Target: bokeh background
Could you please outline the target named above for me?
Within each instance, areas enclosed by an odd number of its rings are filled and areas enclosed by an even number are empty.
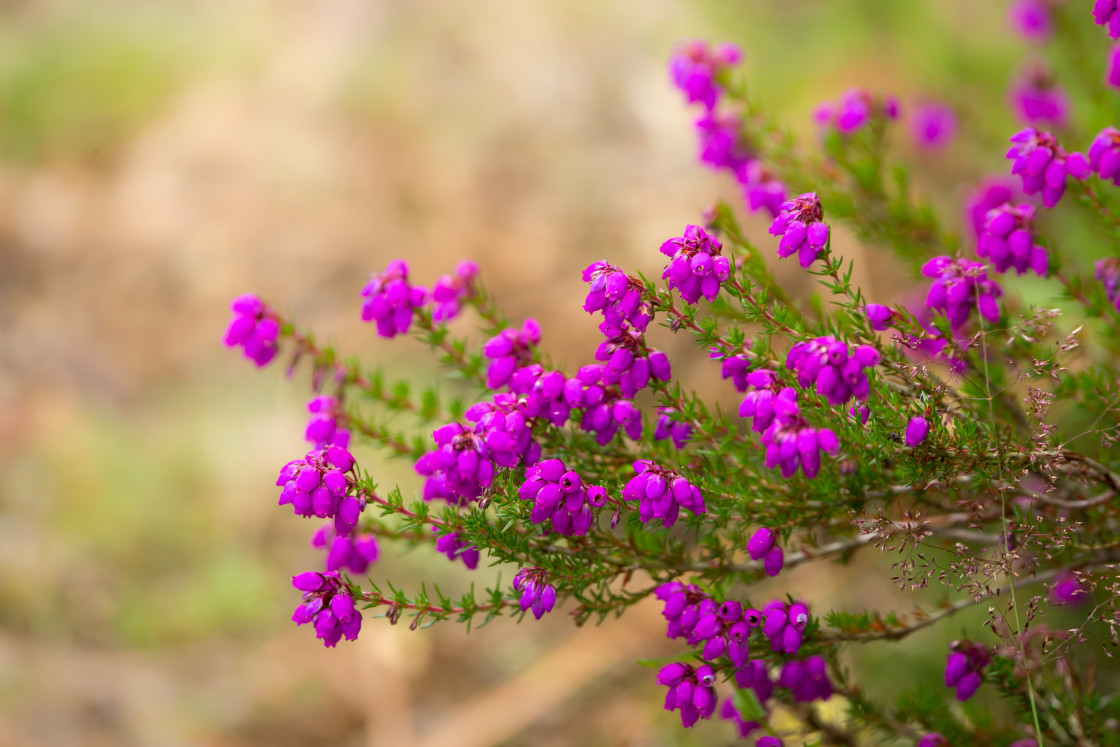
[[[580,269],[601,256],[649,274],[661,268],[657,247],[721,196],[739,205],[735,185],[697,165],[690,114],[667,80],[666,60],[678,39],[699,37],[740,43],[758,101],[807,138],[814,106],[854,85],[899,95],[905,107],[924,98],[952,104],[968,136],[934,157],[897,138],[897,151],[914,161],[918,188],[957,223],[960,197],[979,174],[1002,169],[1000,141],[1014,126],[1001,101],[1028,48],[1008,27],[1003,2],[866,0],[312,0],[164,1],[29,0],[0,3],[0,745],[616,745],[719,744],[732,739],[730,726],[714,724],[687,734],[661,707],[662,691],[636,660],[673,654],[655,603],[643,604],[620,620],[577,631],[560,613],[524,626],[501,620],[469,633],[452,623],[417,632],[369,619],[359,641],[329,651],[287,619],[296,602],[288,577],[321,562],[307,542],[313,525],[276,508],[275,471],[302,451],[306,375],[287,380],[278,364],[263,373],[219,343],[231,296],[254,291],[363,359],[416,380],[442,377],[412,340],[383,341],[359,321],[360,286],[393,257],[409,259],[418,282],[430,283],[464,256],[479,260],[485,281],[512,317],[537,316],[556,360],[588,361],[594,323],[581,309]],[[855,609],[895,604],[888,572],[872,557],[845,570],[803,567],[783,582],[823,604]],[[902,671],[936,672],[956,629],[923,633],[906,647],[864,651],[852,663],[872,673],[867,688],[890,693]],[[409,587],[428,577],[464,590],[472,577],[440,557],[386,546],[373,573]],[[882,298],[906,284],[878,258],[857,268],[857,281]],[[362,464],[410,490],[416,487],[408,469],[367,450]],[[678,371],[717,386],[708,365],[666,342]],[[747,217],[748,231],[763,238],[766,224]]]

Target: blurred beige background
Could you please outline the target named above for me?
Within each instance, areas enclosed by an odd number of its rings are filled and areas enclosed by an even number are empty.
[[[408,375],[439,378],[415,342],[379,340],[359,319],[359,291],[367,275],[397,256],[411,261],[416,281],[428,284],[465,256],[479,260],[485,281],[513,317],[538,316],[552,354],[577,366],[591,355],[579,270],[598,257],[652,274],[661,268],[657,248],[720,196],[739,203],[734,184],[695,165],[690,114],[666,79],[666,59],[679,38],[706,37],[743,43],[761,100],[805,134],[813,105],[854,85],[958,99],[965,120],[974,91],[1001,85],[1017,42],[985,30],[1002,28],[1002,8],[975,3],[814,2],[643,0],[577,0],[555,3],[504,0],[155,2],[29,1],[0,4],[0,745],[428,745],[715,744],[731,740],[731,727],[712,723],[687,734],[661,707],[662,691],[636,659],[673,655],[655,605],[643,605],[619,622],[578,631],[559,614],[517,627],[503,620],[469,634],[453,623],[414,633],[368,618],[360,641],[329,651],[287,619],[297,600],[288,577],[321,561],[306,543],[313,526],[277,509],[272,481],[282,463],[301,453],[306,377],[284,380],[279,365],[262,372],[219,343],[232,295],[256,292],[349,351]],[[408,584],[430,576],[461,590],[473,579],[444,560],[385,546],[375,573]],[[998,153],[980,165],[966,145],[954,158],[920,160],[918,181],[952,199],[975,173],[999,166]],[[855,609],[876,603],[890,581],[874,576],[841,602]],[[412,490],[410,470],[367,451],[362,463]],[[802,590],[823,585],[828,569],[803,569],[789,581]],[[681,360],[676,370],[715,383],[711,368]],[[938,41],[930,28],[961,32],[957,42]],[[982,69],[962,85],[958,73],[974,62]],[[751,219],[747,228],[762,240],[766,223]],[[871,291],[878,280],[863,272],[858,278]]]

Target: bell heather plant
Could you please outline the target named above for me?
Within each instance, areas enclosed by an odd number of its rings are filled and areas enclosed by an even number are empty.
[[[694,111],[702,162],[727,172],[743,190],[741,205],[717,204],[627,269],[601,259],[567,281],[568,296],[601,324],[578,366],[557,365],[543,352],[548,334],[535,320],[506,320],[484,287],[485,270],[469,260],[416,286],[403,258],[355,285],[355,311],[382,337],[409,336],[470,387],[469,401],[410,385],[341,355],[260,298],[238,296],[224,340],[262,368],[278,356],[309,369],[313,392],[305,435],[312,448],[279,471],[280,502],[300,517],[327,520],[311,530],[324,562],[291,577],[301,600],[292,617],[330,647],[377,631],[373,618],[409,619],[412,629],[447,620],[475,626],[504,616],[523,622],[564,613],[577,625],[618,616],[652,596],[680,655],[650,663],[665,706],[684,727],[726,728],[758,745],[812,744],[1115,744],[1120,708],[1114,682],[1097,681],[1082,663],[1119,641],[1120,383],[1120,257],[1113,256],[1120,231],[1120,134],[1062,101],[1059,114],[1026,114],[1027,93],[1012,104],[1031,125],[993,146],[985,163],[996,171],[953,193],[960,208],[943,216],[916,196],[890,146],[903,108],[892,95],[855,88],[817,110],[818,139],[800,144],[766,117],[735,70],[743,55],[736,47],[691,41],[671,56],[670,77]],[[882,552],[879,568],[903,591],[916,593],[908,608],[861,610],[857,599],[813,599],[813,588],[777,598],[759,583],[774,576],[798,587],[797,567],[849,561]],[[426,548],[472,569],[483,563],[505,568],[508,580],[453,596],[431,582],[408,591],[390,582],[377,560],[388,543]],[[1011,14],[1022,33],[1059,54],[1103,25],[1114,38],[1120,26],[1116,3],[1097,0],[1090,13],[1083,3],[1017,2]],[[890,698],[867,693],[850,653],[868,644],[889,646],[933,625],[948,629],[942,671],[896,670]],[[674,376],[675,362],[653,344],[673,334],[692,339],[696,356],[720,362],[718,387],[700,390]],[[854,283],[849,253],[857,242],[898,268],[900,292],[872,298]],[[950,148],[949,136],[968,128],[943,106],[914,120],[919,145]],[[1070,90],[1074,101],[1112,96],[1096,73],[1031,82],[1031,93]],[[375,450],[410,463],[418,477],[404,486],[384,486],[367,467]],[[776,282],[769,268],[792,255],[819,295],[800,299]],[[771,234],[755,244],[736,221],[740,212],[763,212]],[[985,625],[965,625],[958,614],[973,608],[987,614]],[[458,330],[469,318],[480,328],[479,345]],[[1111,97],[1106,108],[1115,125],[1120,107]]]

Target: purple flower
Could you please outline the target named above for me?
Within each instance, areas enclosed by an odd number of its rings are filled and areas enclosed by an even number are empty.
[[[944,736],[939,733],[934,732],[923,736],[916,745],[916,747],[951,747],[950,743]]]
[[[555,532],[568,536],[584,536],[595,522],[595,509],[602,507],[609,500],[606,491],[601,487],[587,485],[575,471],[569,470],[560,459],[547,459],[529,468],[526,472],[526,479],[518,490],[519,499],[533,501],[531,520],[535,526],[549,520]]]
[[[606,338],[597,348],[594,358],[603,364],[600,371],[601,383],[605,386],[618,386],[623,397],[632,398],[639,391],[647,386],[651,378],[667,382],[671,377],[671,368],[667,357],[663,352],[647,348],[642,334],[625,324],[615,327],[605,323],[599,326]]]
[[[620,269],[604,260],[600,260],[587,267],[583,272],[582,279],[591,284],[583,308],[590,313],[602,311],[606,322],[613,326],[621,326],[624,321],[639,332],[644,332],[652,317],[652,309],[649,301],[644,298],[644,287],[638,279],[630,277]]]
[[[745,720],[735,705],[733,699],[727,699],[722,704],[720,710],[720,717],[725,720],[731,721],[735,724],[737,732],[741,738],[745,738],[755,731],[761,728],[761,724],[757,721],[749,721]]]
[[[476,423],[473,431],[485,446],[487,454],[496,466],[510,469],[520,463],[531,464],[536,462],[540,452],[540,446],[532,437],[530,414],[553,418],[554,425],[561,425],[566,421],[569,409],[553,412],[557,406],[550,397],[554,390],[563,387],[564,377],[558,372],[552,372],[540,378],[537,382],[548,381],[545,385],[535,386],[531,392],[523,396],[504,393],[497,393],[492,400],[478,403],[465,411],[465,419]]]
[[[717,346],[711,348],[709,354],[710,359],[721,361],[721,379],[731,379],[736,391],[743,393],[748,390],[748,377],[750,370],[749,348],[745,345],[736,352],[726,351]]]
[[[306,426],[305,433],[305,440],[312,442],[316,449],[324,449],[331,445],[347,448],[350,440],[350,432],[340,426],[340,420],[344,415],[339,401],[333,396],[321,395],[314,398],[308,402],[307,409],[312,415]]]
[[[795,701],[804,703],[819,700],[828,700],[833,693],[833,687],[827,672],[827,664],[821,656],[812,656],[805,660],[795,660],[787,662],[783,667],[779,676],[778,685],[790,690]]]
[[[1049,264],[1046,249],[1035,242],[1034,228],[1035,208],[1027,203],[1014,206],[1007,203],[988,212],[984,229],[979,238],[977,246],[977,254],[990,260],[997,271],[1004,272],[1013,267],[1020,276],[1029,269],[1042,277],[1048,276]]]
[[[1104,180],[1112,181],[1115,185],[1120,186],[1120,131],[1113,127],[1105,127],[1094,139],[1088,151],[1090,168]]]
[[[668,240],[661,245],[660,252],[672,259],[665,268],[662,277],[668,279],[669,288],[677,288],[683,300],[694,305],[702,297],[711,302],[717,297],[721,283],[730,278],[731,268],[728,258],[722,255],[720,242],[696,225],[688,225],[683,236]]]
[[[1093,14],[1096,24],[1108,27],[1109,36],[1114,39],[1120,38],[1120,13],[1117,12],[1117,0],[1096,0],[1093,7]]]
[[[405,260],[397,259],[390,262],[384,272],[372,274],[368,283],[360,293],[365,298],[362,308],[362,321],[375,321],[378,334],[386,339],[409,332],[415,308],[423,306],[427,299],[427,290],[420,286],[410,286],[408,279],[409,268]]]
[[[784,741],[775,736],[765,735],[758,738],[755,743],[755,747],[784,747]]]
[[[889,307],[878,304],[867,304],[864,308],[864,312],[867,319],[873,330],[878,331],[883,331],[891,327],[895,314]]]
[[[688,664],[680,663],[672,663],[662,668],[658,674],[658,684],[668,687],[664,706],[667,711],[679,711],[683,726],[687,728],[692,726],[700,719],[708,719],[714,712],[717,702],[714,686],[716,679],[715,671],[707,664],[695,668]]]
[[[263,367],[273,359],[278,351],[277,339],[280,331],[280,324],[277,316],[270,308],[254,295],[247,294],[236,297],[231,303],[232,316],[223,338],[224,344],[228,347],[242,347],[244,355],[251,360],[259,367]]]
[[[1120,312],[1120,259],[1110,257],[1099,260],[1095,263],[1095,278],[1103,284],[1108,299]]]
[[[1013,28],[1028,40],[1036,42],[1045,42],[1049,37],[1052,30],[1050,11],[1047,3],[1042,0],[1017,0],[1009,7],[1009,19]]]
[[[772,697],[774,684],[770,678],[766,663],[759,659],[753,659],[735,673],[734,677],[736,685],[740,688],[753,690],[759,702],[763,704]],[[745,619],[750,614],[756,617],[762,614],[757,610],[750,610],[744,613]],[[751,627],[758,627],[759,622],[755,622]]]
[[[460,505],[479,497],[493,482],[495,466],[486,438],[458,423],[451,423],[436,429],[432,434],[438,448],[423,455],[414,465],[417,473],[428,478],[425,483],[423,494],[424,500],[442,499]],[[498,446],[508,449],[506,461],[512,460],[516,465],[515,444],[504,440]]]
[[[746,173],[749,166],[757,157],[757,152],[743,130],[742,125],[738,117],[732,114],[709,112],[697,119],[695,123],[699,145],[699,161],[717,170],[726,169],[737,175]]]
[[[738,170],[736,175],[740,183],[749,208],[753,213],[764,209],[773,217],[777,217],[781,210],[781,205],[787,200],[787,191],[785,185],[768,169],[759,160],[749,162]]]
[[[1089,598],[1087,587],[1077,575],[1071,572],[1067,572],[1059,575],[1049,593],[1049,603],[1057,606],[1070,605],[1076,606],[1086,602]]]
[[[967,223],[972,227],[974,235],[978,238],[982,232],[986,221],[987,213],[991,210],[1020,197],[1021,193],[1015,180],[1004,176],[991,176],[985,178],[973,193],[967,198],[965,207]]]
[[[767,369],[759,369],[746,375],[746,384],[753,390],[747,392],[740,405],[739,416],[753,418],[752,429],[756,432],[763,433],[768,429],[773,421],[778,398],[797,408],[797,391],[791,387],[782,387],[775,373]]]
[[[748,540],[747,549],[749,555],[754,561],[762,560],[764,571],[770,577],[778,575],[784,564],[784,553],[781,547],[776,544],[776,539],[773,530],[764,527],[754,532]]]
[[[952,109],[946,105],[934,103],[929,103],[917,107],[910,121],[910,126],[912,138],[918,146],[936,150],[946,146],[956,133],[956,118]]]
[[[690,423],[677,420],[673,416],[680,416],[675,409],[667,407],[658,407],[659,417],[654,433],[654,441],[661,441],[671,438],[676,449],[682,449],[692,435],[693,429]]]
[[[444,555],[451,561],[458,559],[464,563],[468,569],[473,570],[477,568],[480,557],[480,552],[476,546],[469,545],[458,537],[458,532],[451,532],[437,538],[435,546],[436,551]]]
[[[276,484],[283,487],[278,505],[291,504],[295,513],[306,517],[333,518],[337,534],[348,534],[352,531],[365,504],[364,498],[351,493],[354,487],[353,477],[349,475],[354,465],[354,459],[343,447],[331,446],[326,449],[309,451],[304,458],[290,462],[282,469]]]
[[[939,256],[928,261],[922,268],[922,273],[933,280],[927,296],[925,306],[943,311],[948,318],[951,328],[955,330],[965,324],[974,306],[984,318],[993,323],[999,320],[1000,312],[996,299],[1002,295],[1002,290],[998,284],[987,277],[987,266],[982,263],[960,258],[956,259],[946,256]]]
[[[774,411],[773,421],[762,436],[761,441],[766,450],[764,463],[769,469],[779,468],[783,477],[792,477],[799,467],[808,479],[812,479],[819,471],[821,450],[832,455],[839,449],[839,443],[834,432],[829,429],[818,429],[811,426],[800,416],[797,404],[783,397],[777,397],[772,400]]]
[[[807,606],[802,601],[788,606],[782,600],[773,600],[765,605],[759,613],[762,632],[771,644],[772,651],[793,655],[799,650],[803,640],[802,633],[809,623],[809,615]]]
[[[1069,110],[1069,103],[1067,95],[1057,84],[1049,69],[1038,63],[1027,68],[1023,75],[1014,81],[1009,89],[1010,101],[1018,116],[1027,125],[1050,125],[1062,128],[1067,122]]]
[[[675,522],[682,507],[697,515],[705,513],[705,506],[700,490],[685,478],[672,470],[658,466],[647,460],[636,460],[633,465],[636,475],[626,483],[622,492],[623,500],[639,502],[639,518],[643,524],[659,518],[665,527],[671,527]]]
[[[1012,146],[1005,156],[1014,161],[1011,174],[1021,176],[1023,191],[1029,195],[1041,193],[1044,206],[1050,208],[1056,205],[1064,193],[1068,177],[1083,179],[1089,174],[1089,163],[1082,154],[1075,152],[1067,153],[1052,134],[1032,128],[1026,128],[1011,137]]]
[[[869,396],[870,386],[865,369],[872,368],[879,363],[880,357],[876,348],[862,344],[850,351],[847,344],[830,335],[796,343],[787,354],[786,368],[797,372],[798,382],[804,388],[814,385],[818,392],[832,404],[843,404],[853,397],[863,402]]]
[[[337,572],[324,573],[306,572],[292,577],[292,585],[302,593],[303,603],[293,612],[292,620],[298,624],[312,623],[318,638],[322,640],[325,647],[334,647],[343,637],[351,641],[356,640],[361,627],[361,615],[348,591],[343,588]]]
[[[1109,53],[1106,71],[1105,82],[1109,85],[1115,88],[1120,88],[1120,44],[1116,44]]]
[[[710,598],[694,585],[685,585],[679,582],[670,582],[659,587],[654,593],[664,604],[662,614],[668,622],[667,636],[671,638],[684,637],[691,647],[702,646],[701,658],[708,661],[714,661],[726,656],[735,668],[746,666],[750,655],[748,640],[751,628],[743,618],[743,606],[739,601],[729,600],[720,603]]]
[[[923,416],[915,416],[908,421],[905,430],[905,442],[908,447],[915,447],[924,441],[928,435],[930,428],[928,421]]]
[[[432,298],[434,305],[432,316],[433,320],[438,322],[450,321],[458,316],[462,308],[463,301],[473,293],[473,281],[479,270],[477,263],[471,260],[462,260],[457,264],[453,274],[440,276],[432,288]]]
[[[892,120],[897,119],[899,112],[898,100],[891,96],[879,98],[862,89],[854,88],[844,93],[838,103],[826,102],[817,107],[814,113],[814,119],[820,127],[833,127],[842,134],[850,134],[860,129],[873,118]]]
[[[508,384],[518,368],[527,366],[531,363],[534,347],[539,344],[541,337],[540,327],[534,318],[527,318],[522,324],[520,330],[508,328],[488,340],[483,347],[483,355],[490,360],[487,372],[488,379],[487,386],[493,390]]]
[[[533,567],[520,570],[516,575],[513,582],[514,589],[521,592],[520,607],[522,611],[531,611],[537,620],[553,609],[556,601],[556,588],[548,583],[548,573],[542,569]]]
[[[955,688],[957,699],[964,702],[973,696],[981,683],[983,669],[991,662],[991,654],[987,647],[966,640],[951,643],[945,669],[945,683],[947,687]]]
[[[609,443],[621,428],[632,440],[640,440],[642,431],[641,413],[631,400],[623,399],[618,386],[606,384],[603,380],[606,366],[595,364],[580,368],[576,381],[579,386],[566,387],[566,396],[572,397],[584,411],[580,423],[581,430],[596,434],[596,442],[602,445]]]
[[[378,559],[379,549],[375,536],[367,533],[337,534],[333,526],[329,524],[322,527],[313,535],[311,545],[317,548],[328,548],[326,558],[326,571],[337,571],[346,569],[355,574],[365,574],[371,564]]]
[[[719,78],[726,69],[737,64],[742,59],[742,54],[738,47],[730,44],[721,44],[711,49],[705,41],[698,40],[681,43],[671,56],[669,66],[670,76],[674,85],[684,92],[689,103],[701,103],[709,112],[716,107],[721,91]]]
[[[815,193],[805,193],[782,204],[781,211],[770,226],[769,232],[773,235],[782,237],[779,244],[778,255],[784,258],[797,252],[801,268],[808,268],[827,244],[829,236],[829,226],[823,222],[823,211],[820,202]]]

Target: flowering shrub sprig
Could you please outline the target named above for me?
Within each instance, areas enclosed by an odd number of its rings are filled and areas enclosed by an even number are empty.
[[[309,368],[314,393],[304,434],[313,449],[280,469],[280,502],[300,517],[326,519],[311,541],[326,554],[319,568],[291,577],[302,600],[292,617],[330,647],[359,636],[364,617],[408,618],[413,628],[443,620],[477,625],[503,616],[531,622],[562,609],[578,624],[619,616],[651,596],[661,603],[666,633],[682,650],[650,677],[685,728],[710,720],[763,747],[811,737],[830,744],[1104,744],[1114,737],[1120,699],[1077,672],[1076,645],[1113,644],[1120,631],[1119,535],[1120,444],[1120,259],[1113,255],[1120,179],[1120,133],[1110,125],[1081,153],[1071,150],[1086,117],[1057,94],[1079,81],[1031,78],[1012,103],[1028,121],[1063,127],[1061,138],[1033,127],[1014,134],[1002,177],[979,175],[960,207],[962,241],[931,206],[915,198],[888,148],[898,100],[855,89],[820,112],[821,140],[802,146],[769,121],[737,77],[738,48],[689,41],[671,57],[671,81],[696,109],[702,161],[733,176],[742,192],[742,208],[771,214],[770,238],[756,246],[737,223],[733,206],[720,203],[629,270],[601,259],[570,280],[572,300],[601,323],[576,366],[555,366],[542,349],[541,324],[505,320],[470,260],[435,280],[431,292],[411,281],[406,261],[394,260],[359,290],[362,317],[383,337],[410,336],[463,381],[465,395],[450,397],[345,359],[254,295],[235,298],[224,340],[262,368],[282,354]],[[840,654],[856,643],[896,643],[972,608],[988,608],[988,619],[942,651],[944,685],[921,681],[921,667],[898,675],[898,698],[869,696]],[[937,589],[909,612],[853,611],[855,600],[823,595],[794,568],[869,555],[867,547],[891,552],[879,566],[902,590]],[[383,579],[382,548],[398,543],[431,551],[472,570],[484,564],[504,568],[506,580],[453,599],[427,581],[411,594]],[[1031,40],[1060,43],[1077,21],[1067,4],[1024,0],[1011,9],[1014,26]],[[910,275],[872,297],[855,280],[852,243],[892,250]],[[656,336],[676,334],[721,366],[706,389],[672,375],[689,367],[653,346]],[[953,110],[919,108],[911,123],[919,145],[952,149]],[[819,284],[821,294],[806,301],[776,279],[767,262],[796,254],[800,268],[778,266]],[[416,481],[382,491],[375,480],[380,458],[407,460]],[[990,716],[949,707],[982,691],[1003,704]],[[1115,1],[1097,0],[1091,14],[1115,38],[1120,27]],[[1055,238],[1077,221],[1086,247],[1065,250]],[[797,595],[758,598],[758,581],[794,586]],[[478,338],[457,335],[465,316],[478,317]],[[988,277],[1011,270],[1036,274],[1033,289],[1014,276]],[[1104,253],[1089,254],[1101,236],[1110,238]],[[741,396],[737,413],[718,402]]]

